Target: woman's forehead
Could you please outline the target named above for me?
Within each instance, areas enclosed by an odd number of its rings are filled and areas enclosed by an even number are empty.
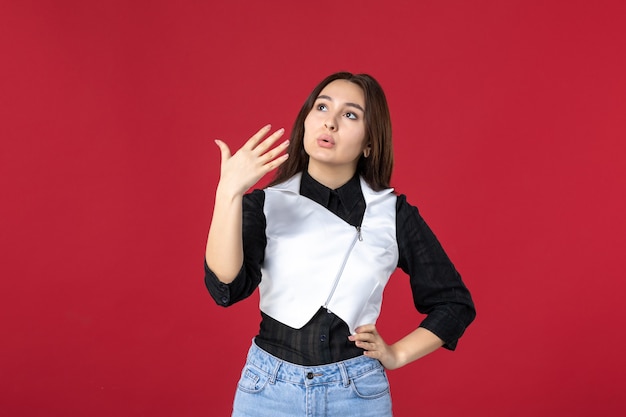
[[[365,100],[364,93],[360,86],[347,80],[334,80],[323,88],[319,96],[325,96],[324,98],[339,102],[349,102],[358,104],[363,107],[365,106]]]

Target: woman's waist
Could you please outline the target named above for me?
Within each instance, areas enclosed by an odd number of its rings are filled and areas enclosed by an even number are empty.
[[[363,355],[363,350],[355,346],[354,342],[347,340],[350,334],[347,324],[334,314],[321,307],[306,325],[299,329],[295,329],[284,324],[262,312],[262,320],[259,333],[255,339],[256,344],[263,350],[280,359],[297,365],[310,366],[323,365],[343,361]]]
[[[313,365],[303,365],[295,364],[277,357],[263,349],[254,341],[248,353],[246,365],[254,368],[268,376],[272,380],[304,385],[334,384],[341,383],[345,386],[349,385],[350,381],[374,372],[385,372],[379,361],[362,355],[349,359],[327,364]]]

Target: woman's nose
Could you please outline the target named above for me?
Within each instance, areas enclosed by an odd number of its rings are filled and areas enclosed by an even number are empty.
[[[330,118],[325,121],[325,126],[328,130],[333,131],[337,130],[336,129],[336,125],[335,121],[331,118]]]

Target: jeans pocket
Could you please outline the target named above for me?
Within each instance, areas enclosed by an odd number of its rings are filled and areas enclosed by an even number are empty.
[[[260,370],[249,365],[246,365],[242,371],[241,377],[238,383],[238,388],[243,391],[249,393],[256,393],[261,392],[266,385],[269,380],[269,376]]]
[[[389,394],[389,383],[385,371],[381,368],[359,376],[351,380],[351,385],[353,390],[358,397],[365,399],[373,399]]]

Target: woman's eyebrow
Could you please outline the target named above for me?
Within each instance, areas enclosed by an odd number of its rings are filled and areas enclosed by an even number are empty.
[[[350,106],[358,109],[362,111],[363,112],[365,112],[362,106],[356,103],[348,102],[344,104],[347,106]],[[330,101],[334,101],[333,100],[330,96],[324,95],[320,95],[316,98],[319,99],[325,99]]]

